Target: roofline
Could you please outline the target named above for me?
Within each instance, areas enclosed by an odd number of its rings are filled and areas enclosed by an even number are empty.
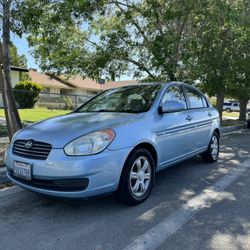
[[[15,66],[11,66],[11,68],[10,66],[11,70],[15,71],[24,72],[28,72],[30,71],[26,68]]]
[[[76,86],[70,82],[65,80],[60,77],[50,73],[46,72],[44,73],[40,73],[43,74],[44,74],[50,77],[50,78],[60,82],[61,83],[73,89],[75,89],[78,87]]]

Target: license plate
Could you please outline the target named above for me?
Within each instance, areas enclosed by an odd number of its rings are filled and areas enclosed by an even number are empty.
[[[28,180],[31,180],[32,178],[32,173],[31,168],[32,170],[32,164],[26,163],[24,162],[14,161],[14,176]]]

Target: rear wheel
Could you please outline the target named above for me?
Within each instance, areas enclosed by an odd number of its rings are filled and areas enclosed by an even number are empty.
[[[231,110],[232,109],[228,108],[227,107],[226,112],[231,112]]]
[[[125,164],[120,181],[119,187],[116,193],[116,197],[121,201],[127,204],[134,205],[138,204],[142,202],[148,198],[152,189],[154,181],[155,173],[155,165],[154,160],[151,154],[148,150],[142,148],[136,150],[130,155]]]
[[[218,160],[219,150],[219,137],[217,133],[215,132],[214,132],[210,141],[207,151],[202,154],[202,157],[205,162],[214,162]]]

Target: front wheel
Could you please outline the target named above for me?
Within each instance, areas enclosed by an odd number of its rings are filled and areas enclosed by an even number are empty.
[[[116,193],[117,198],[124,203],[132,205],[136,205],[142,202],[148,198],[152,189],[154,181],[155,175],[155,165],[154,160],[150,152],[146,149],[140,148],[131,153],[126,162],[122,173],[118,189]]]
[[[214,162],[218,160],[219,150],[220,149],[219,142],[219,137],[217,133],[215,132],[214,132],[210,141],[207,151],[202,154],[202,157],[205,162]]]

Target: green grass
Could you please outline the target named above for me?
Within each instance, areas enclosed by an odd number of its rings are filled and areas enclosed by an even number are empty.
[[[223,116],[232,117],[240,118],[239,117],[239,112],[225,112],[224,110],[223,115]]]
[[[18,110],[20,115],[21,120],[24,122],[34,122],[38,121],[52,117],[65,114],[71,112],[68,110],[52,110],[44,108],[36,108],[32,109],[20,109]],[[2,109],[0,109],[0,117],[4,117],[4,110]]]

